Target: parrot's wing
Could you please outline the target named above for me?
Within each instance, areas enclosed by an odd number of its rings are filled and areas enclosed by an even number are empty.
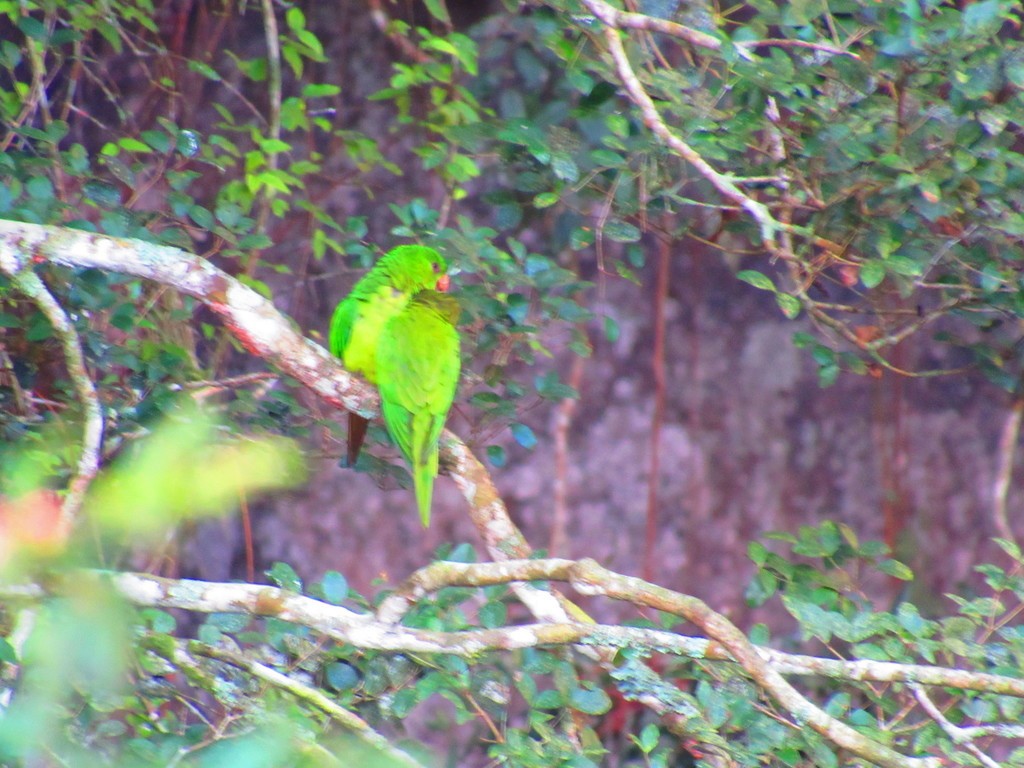
[[[344,358],[344,352],[349,342],[356,315],[358,300],[351,295],[339,303],[335,309],[330,324],[328,341],[331,353],[340,359]]]
[[[406,310],[390,321],[381,337],[377,357],[378,381],[382,402],[382,411],[389,433],[412,467],[423,524],[429,521],[430,494],[438,463],[437,443],[455,394],[460,369],[459,336],[453,325],[434,308],[415,300]]]
[[[357,295],[351,294],[338,304],[332,316],[328,340],[331,353],[344,361],[346,351],[352,339],[352,332],[360,302]],[[347,465],[352,468],[355,464],[366,434],[368,423],[366,419],[354,413],[349,413],[348,420],[347,447]]]
[[[416,463],[424,454],[426,447],[437,441],[452,403],[458,381],[460,364],[458,336],[454,329],[445,323],[421,323],[414,320],[419,313],[410,312],[390,323],[378,349],[378,383],[382,400],[382,409],[388,429],[399,448],[411,463]]]

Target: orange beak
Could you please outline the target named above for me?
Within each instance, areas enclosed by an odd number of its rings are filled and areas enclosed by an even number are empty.
[[[436,289],[441,292],[447,292],[450,287],[450,279],[449,275],[445,274],[440,276],[437,281],[436,285]]]

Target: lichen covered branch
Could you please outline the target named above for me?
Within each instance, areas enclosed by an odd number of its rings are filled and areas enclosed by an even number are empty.
[[[0,247],[0,272],[9,276],[15,287],[32,301],[49,321],[62,347],[68,372],[81,406],[83,417],[83,433],[80,453],[75,472],[61,507],[60,527],[64,532],[69,530],[83,502],[90,483],[99,471],[103,432],[103,415],[95,387],[87,368],[79,337],[72,321],[40,278],[27,264],[5,248]]]

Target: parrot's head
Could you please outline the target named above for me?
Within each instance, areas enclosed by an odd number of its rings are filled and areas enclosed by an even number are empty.
[[[412,293],[427,289],[441,291],[448,291],[450,284],[447,261],[435,249],[419,245],[404,245],[393,248],[382,260],[380,265],[385,267],[395,287],[403,292]]]

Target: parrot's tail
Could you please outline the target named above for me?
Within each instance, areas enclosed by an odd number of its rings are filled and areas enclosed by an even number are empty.
[[[416,469],[414,479],[415,491],[421,522],[425,528],[429,526],[431,512],[432,492],[434,477],[437,470],[431,471],[431,467],[428,464]]]
[[[433,482],[438,473],[439,451],[436,441],[432,446],[426,448],[426,454],[422,462],[418,462],[414,469],[414,478],[415,492],[421,520],[424,527],[428,527],[430,523]]]

